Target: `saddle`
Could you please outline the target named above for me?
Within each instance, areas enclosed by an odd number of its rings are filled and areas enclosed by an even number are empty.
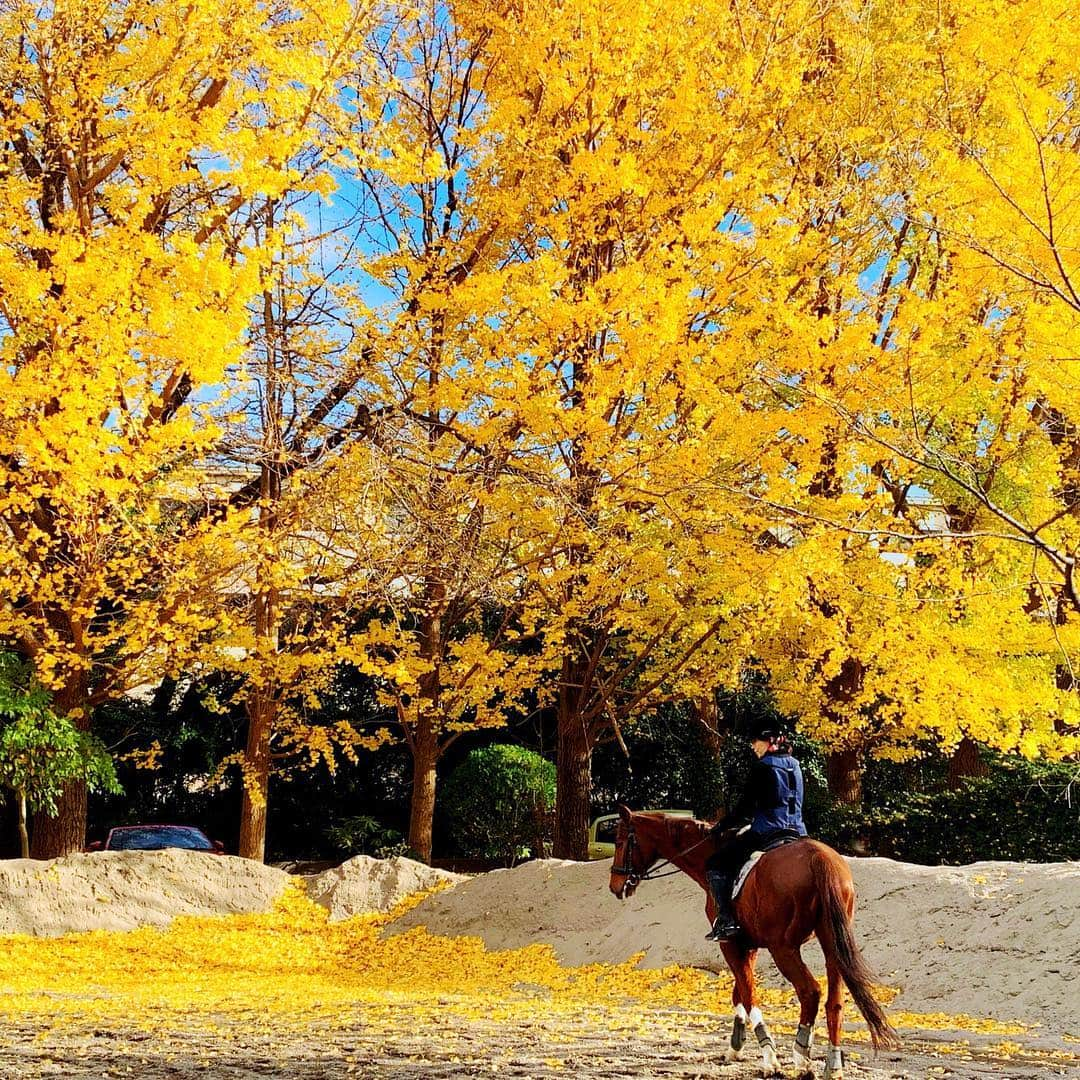
[[[807,838],[800,836],[780,836],[771,840],[760,849],[753,851],[738,872],[732,891],[732,900],[736,899],[757,862],[764,854],[777,848]]]

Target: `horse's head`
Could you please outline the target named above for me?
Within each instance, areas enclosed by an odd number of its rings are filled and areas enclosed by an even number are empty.
[[[649,827],[652,820],[643,815],[635,814],[622,804],[618,806],[620,820],[615,837],[615,850],[609,884],[611,892],[619,899],[625,899],[632,895],[640,881],[660,857],[656,842]]]

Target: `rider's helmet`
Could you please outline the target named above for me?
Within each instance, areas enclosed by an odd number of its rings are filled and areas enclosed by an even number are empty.
[[[752,727],[750,731],[750,742],[756,742],[760,741],[768,743],[770,747],[785,752],[790,751],[790,744],[788,736],[776,725],[762,722]]]

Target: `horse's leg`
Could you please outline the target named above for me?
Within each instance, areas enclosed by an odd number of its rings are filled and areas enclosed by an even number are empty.
[[[833,956],[826,954],[827,976],[827,994],[825,1010],[826,1014],[829,1045],[826,1055],[826,1064],[823,1076],[825,1080],[841,1080],[843,1073],[843,1056],[840,1047],[842,1021],[844,986],[839,968]]]
[[[813,1031],[820,1003],[821,991],[817,981],[804,962],[799,948],[774,947],[770,950],[777,967],[794,987],[800,1003],[800,1020],[794,1046],[794,1066],[805,1070],[811,1068],[811,1049],[813,1038]]]
[[[762,1052],[763,1074],[769,1076],[778,1073],[780,1068],[774,1041],[764,1022],[762,1014],[756,1002],[756,983],[755,970],[757,955],[757,948],[741,951],[736,945],[732,949],[733,957],[724,952],[735,976],[735,988],[732,995],[735,1005],[735,1020],[732,1035],[732,1049],[737,1055],[745,1041],[747,1025],[752,1029]]]
[[[754,1005],[755,992],[754,967],[755,953],[746,950],[735,941],[721,943],[722,952],[734,978],[732,997],[734,1016],[730,1044],[734,1056],[738,1056],[745,1044],[749,1011]]]

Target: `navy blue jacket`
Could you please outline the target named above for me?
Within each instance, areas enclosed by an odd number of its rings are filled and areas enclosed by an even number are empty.
[[[807,835],[802,815],[804,784],[802,770],[797,760],[790,753],[768,752],[755,762],[747,789],[731,820],[750,821],[752,833],[763,835],[781,830],[794,832],[801,836]]]

